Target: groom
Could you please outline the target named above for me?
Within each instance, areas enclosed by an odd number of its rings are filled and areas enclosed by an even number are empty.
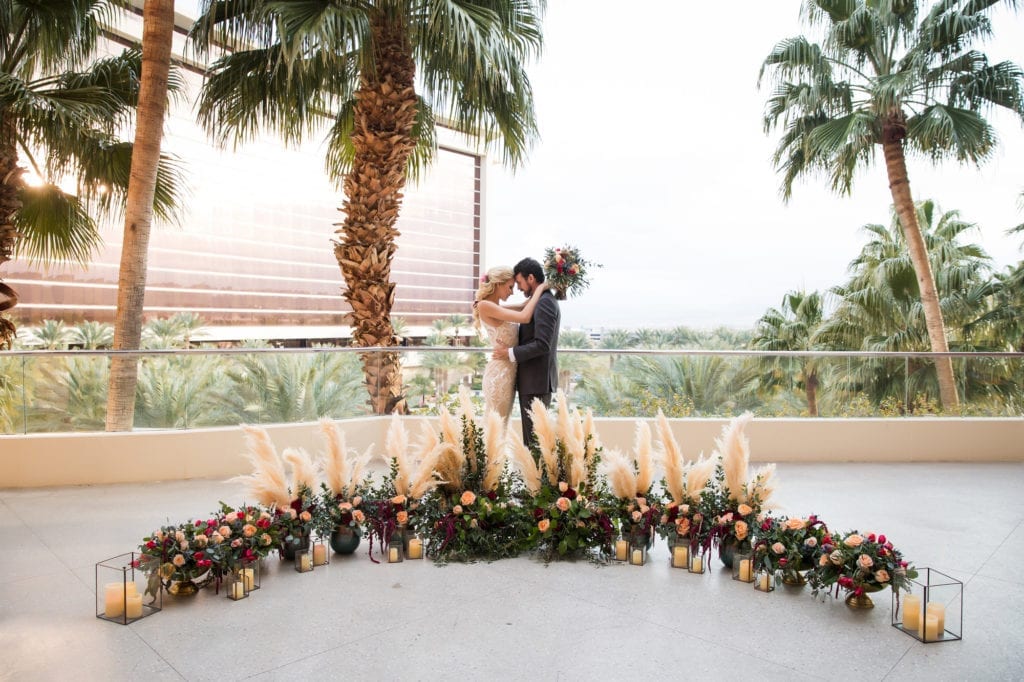
[[[496,359],[507,357],[517,365],[516,386],[519,397],[524,443],[530,445],[534,442],[533,425],[529,410],[534,399],[540,399],[545,405],[550,406],[552,393],[557,390],[557,380],[558,374],[556,352],[558,344],[560,321],[560,311],[558,303],[550,290],[544,290],[541,295],[530,321],[519,326],[518,345],[512,348],[497,346],[493,354]],[[545,281],[541,263],[531,258],[525,258],[513,267],[513,273],[517,287],[527,298],[531,297],[536,287]]]

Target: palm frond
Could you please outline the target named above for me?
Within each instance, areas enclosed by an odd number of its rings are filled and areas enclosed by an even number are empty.
[[[13,221],[21,237],[17,244],[16,254],[33,264],[67,259],[82,264],[87,264],[103,242],[96,224],[79,198],[65,193],[58,186],[47,184],[36,187],[24,185],[19,193],[19,199],[22,203],[20,210],[14,214]]]

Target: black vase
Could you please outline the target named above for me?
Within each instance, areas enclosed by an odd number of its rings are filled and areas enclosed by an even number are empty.
[[[731,569],[733,565],[735,553],[739,545],[739,541],[734,535],[728,535],[723,538],[719,544],[719,557],[724,566]]]
[[[333,531],[330,538],[330,545],[332,549],[336,554],[343,555],[352,554],[358,547],[361,541],[361,536],[359,532],[352,528],[347,526],[339,526]]]

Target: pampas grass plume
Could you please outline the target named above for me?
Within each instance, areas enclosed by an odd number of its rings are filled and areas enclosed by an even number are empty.
[[[746,412],[732,420],[723,429],[722,436],[716,440],[716,446],[722,462],[727,490],[729,498],[738,504],[747,502],[746,488],[749,464],[749,442],[744,431],[752,418],[751,412]]]
[[[337,495],[349,496],[347,490],[350,480],[349,461],[343,432],[336,423],[329,419],[325,418],[319,421],[319,429],[326,442],[326,449],[322,458],[322,468],[328,487]]]
[[[291,465],[293,473],[293,492],[296,494],[304,488],[311,490],[316,490],[316,469],[311,457],[305,449],[301,448],[286,448],[283,452],[282,458]]]
[[[291,503],[284,467],[266,430],[260,427],[243,425],[247,450],[244,456],[249,460],[253,468],[252,474],[235,477],[229,480],[243,483],[247,488],[249,493],[261,504],[267,507],[286,507]]]
[[[639,421],[637,425],[635,442],[634,455],[637,464],[636,487],[635,496],[645,496],[653,484],[654,469],[652,451],[652,436],[650,428],[646,421]]]
[[[635,499],[637,483],[631,463],[622,452],[613,449],[606,451],[603,461],[603,465],[610,485],[616,497],[623,499]]]
[[[678,444],[672,432],[668,421],[663,412],[659,408],[656,425],[661,444],[662,461],[666,476],[666,485],[672,500],[678,504],[685,503],[685,481],[686,473],[683,456]]]
[[[522,474],[525,486],[532,495],[536,495],[540,491],[542,480],[542,474],[529,448],[523,442],[521,433],[514,429],[509,431],[509,439],[513,459]]]

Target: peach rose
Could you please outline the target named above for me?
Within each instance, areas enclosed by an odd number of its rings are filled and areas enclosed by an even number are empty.
[[[453,508],[452,513],[455,515],[460,515],[463,513],[463,509],[461,505],[455,505]]]
[[[780,542],[776,542],[770,547],[775,554],[780,555],[784,554],[786,550],[785,546]]]
[[[353,506],[350,502],[341,502],[338,506],[339,510],[346,511],[350,510],[354,507]]]
[[[352,514],[355,521],[360,524],[364,522],[365,518],[365,514],[360,510],[354,510]]]
[[[397,495],[391,499],[391,502],[396,505],[404,505],[407,499],[405,495]]]
[[[211,539],[214,544],[218,544],[222,543],[224,539],[222,535],[220,533],[216,532],[212,535]]]
[[[852,548],[860,546],[863,542],[863,538],[857,534],[852,534],[843,540],[844,544],[848,547]]]
[[[180,568],[186,563],[186,559],[184,555],[178,554],[173,557],[172,562],[175,566]]]
[[[195,544],[199,547],[203,548],[207,546],[209,539],[206,535],[202,534],[198,534],[194,539]]]
[[[241,547],[243,543],[243,541],[241,538],[237,538],[231,542],[231,547],[236,548]]]
[[[238,512],[231,512],[225,515],[224,519],[226,523],[234,523],[238,518]]]
[[[805,539],[803,545],[813,548],[817,546],[818,542],[816,538],[812,536]]]
[[[470,520],[470,527],[474,529],[478,527],[478,520],[475,518]]]
[[[179,530],[175,532],[175,540],[180,543],[181,542],[185,540],[185,536],[183,532]]]
[[[269,546],[272,542],[272,538],[268,533],[263,533],[260,537],[260,542],[262,546]]]
[[[223,538],[227,538],[232,535],[232,531],[230,527],[226,525],[219,527],[218,531]]]
[[[873,559],[869,555],[865,554],[860,554],[857,562],[860,567],[864,569],[870,569],[874,564]]]
[[[747,538],[749,531],[749,527],[747,523],[743,521],[736,521],[734,528],[734,532],[737,539],[742,541]]]
[[[189,544],[187,541],[183,541],[179,543],[179,547],[181,551],[187,551],[189,548]]]
[[[753,509],[749,506],[745,504],[740,504],[737,510],[740,515],[746,516],[752,513]]]
[[[732,522],[733,518],[733,513],[729,512],[719,518],[719,523],[724,524]]]
[[[408,522],[408,513],[403,510],[396,513],[396,519],[397,523],[403,525]]]
[[[298,516],[296,510],[292,508],[288,508],[287,511],[289,518],[293,520],[297,518]]]
[[[303,522],[308,522],[312,519],[311,512],[303,510],[299,515],[300,520]]]
[[[636,499],[637,503],[641,508],[641,509],[647,506],[647,502],[646,498],[642,497],[637,497]]]
[[[253,537],[256,533],[257,529],[254,525],[246,524],[242,530],[244,537],[249,538]]]
[[[565,512],[569,510],[571,503],[569,499],[564,497],[559,497],[556,501],[555,505],[560,511]]]
[[[563,493],[567,491],[568,490],[568,486],[567,482],[561,481],[560,481],[558,485],[559,491]]]
[[[888,572],[884,569],[879,569],[874,575],[876,581],[882,584],[889,582],[890,578]]]
[[[633,511],[631,515],[632,520],[635,522],[639,522],[643,516],[641,512],[639,511]]]
[[[676,529],[678,535],[683,536],[687,536],[690,529],[690,520],[684,517],[677,522]]]
[[[829,561],[829,555],[823,554],[822,554],[819,559],[819,566],[823,567],[828,565]]]
[[[547,519],[542,519],[538,524],[538,530],[543,533],[547,532],[550,526],[550,521]]]
[[[352,502],[351,503],[353,507],[357,507],[361,504],[362,500],[362,496],[356,496],[352,498]]]
[[[689,505],[687,504],[683,504],[681,505],[680,506],[680,513],[685,514],[689,513]]]
[[[261,519],[270,519],[271,517],[270,513],[265,511],[261,511],[259,517]]]
[[[476,494],[469,490],[467,490],[462,493],[460,500],[462,504],[468,506],[473,504],[476,499]]]
[[[798,518],[788,518],[785,524],[785,527],[790,530],[801,530],[806,527],[806,522],[802,519]]]
[[[830,561],[835,565],[840,565],[844,564],[842,552],[838,550],[834,550],[829,556]]]

